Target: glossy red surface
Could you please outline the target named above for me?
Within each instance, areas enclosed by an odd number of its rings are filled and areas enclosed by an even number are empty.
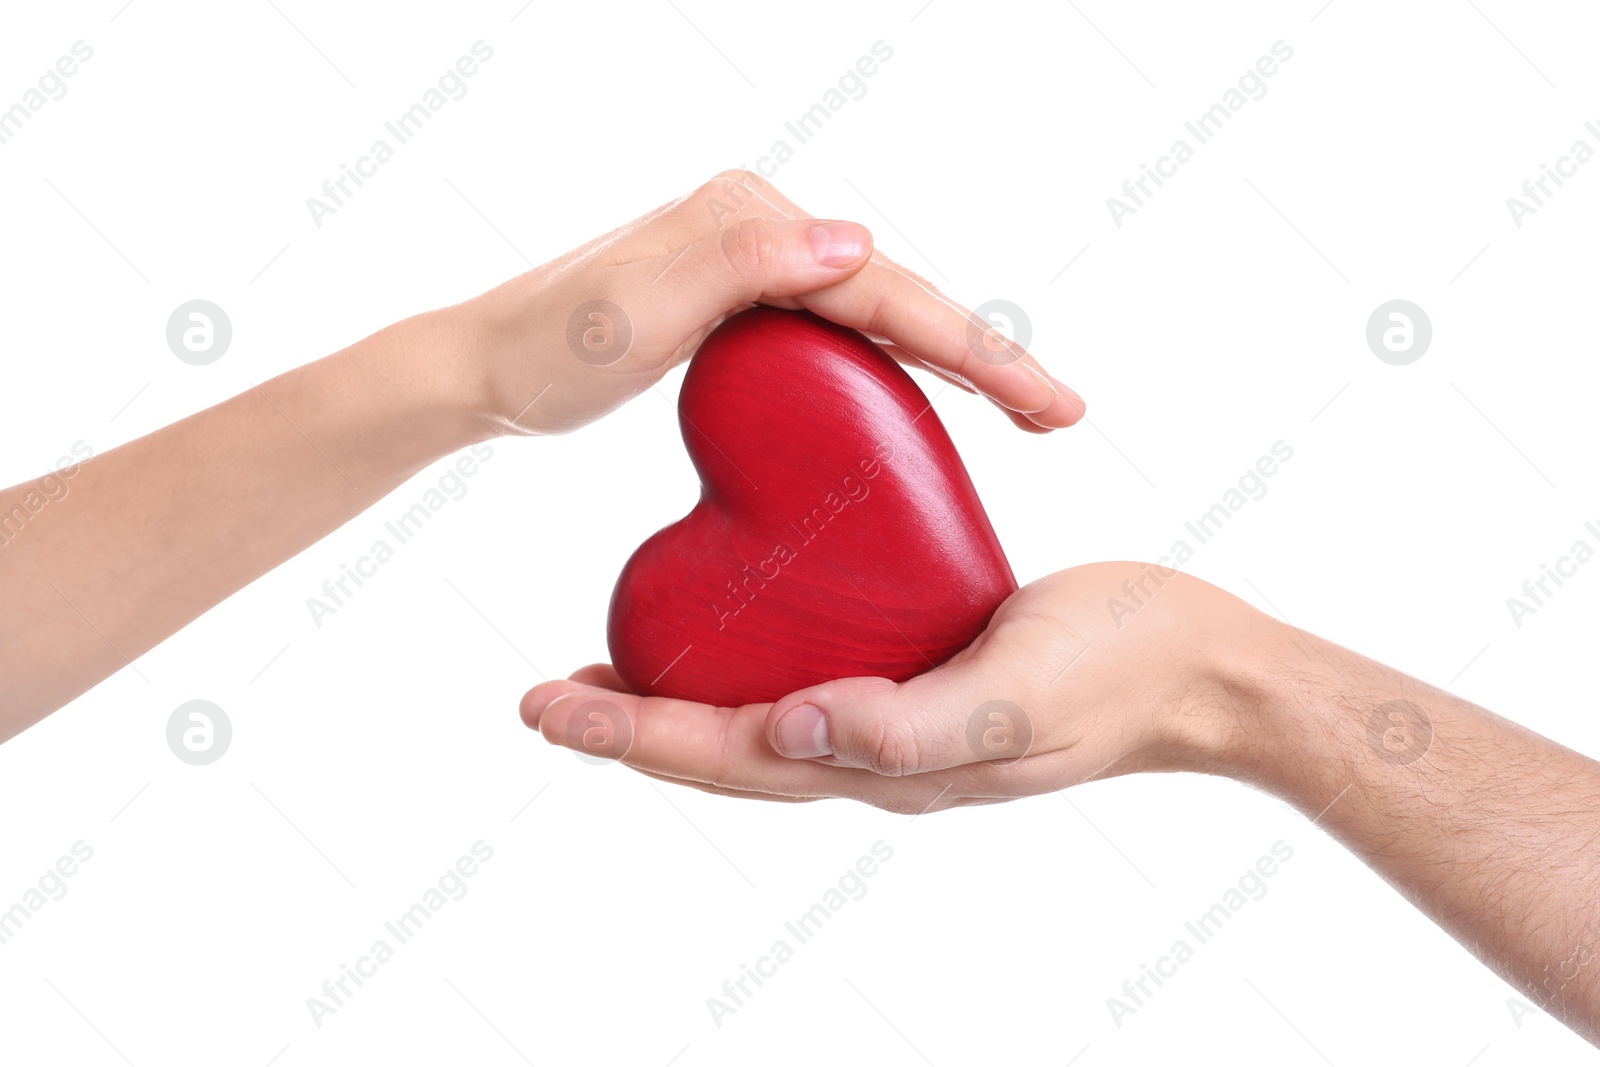
[[[762,307],[732,316],[703,342],[687,373],[678,404],[683,438],[702,482],[702,499],[686,517],[653,535],[635,553],[620,575],[611,604],[607,633],[614,667],[633,690],[727,706],[775,699],[802,687],[838,677],[883,676],[901,680],[935,667],[971,642],[1017,584],[972,483],[948,435],[920,389],[897,363],[860,334],[811,315]]]

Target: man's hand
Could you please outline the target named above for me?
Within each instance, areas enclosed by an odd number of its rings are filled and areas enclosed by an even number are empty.
[[[781,800],[846,797],[907,814],[1048,792],[1089,780],[1141,770],[1218,767],[1245,747],[1246,711],[1234,700],[1238,680],[1228,674],[1228,648],[1249,646],[1273,621],[1213,586],[1166,568],[1130,563],[1106,563],[1065,570],[1021,589],[1002,606],[975,643],[939,668],[899,684],[879,677],[838,680],[802,690],[772,704],[725,708],[626,693],[609,666],[592,667],[529,691],[522,704],[523,719],[551,742],[581,749],[601,738],[626,738],[626,752],[599,749],[643,773],[714,792]],[[1143,588],[1145,606],[1129,617],[1107,611],[1108,598],[1126,598],[1124,583]],[[616,729],[595,733],[581,727],[609,706],[617,717]]]
[[[1345,649],[1271,619],[1215,587],[1155,565],[1116,563],[1074,568],[1034,583],[1010,598],[975,644],[938,669],[900,684],[881,679],[847,679],[811,687],[769,705],[717,708],[620,692],[610,668],[592,667],[529,691],[522,704],[523,719],[554,743],[617,759],[650,776],[732,796],[777,800],[849,797],[905,814],[1004,800],[1134,771],[1185,770],[1222,774],[1253,784],[1294,803],[1536,1004],[1600,1044],[1600,849],[1600,764],[1491,713]]]

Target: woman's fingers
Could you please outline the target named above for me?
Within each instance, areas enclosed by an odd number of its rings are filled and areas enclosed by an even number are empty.
[[[691,244],[733,227],[746,219],[805,220],[815,218],[778,193],[775,187],[754,173],[734,170],[718,175],[684,197],[663,206],[607,236],[613,238],[605,254],[608,262],[621,263],[663,255],[670,256]]]
[[[1008,409],[1032,415],[1035,423],[1050,428],[1070,426],[1081,418],[1086,405],[1074,391],[1047,375],[1032,356],[1006,337],[996,324],[982,321],[910,271],[875,252],[867,267],[845,282],[801,296],[801,303],[820,315],[857,330],[879,334],[931,366],[955,374]]]
[[[933,365],[898,346],[885,341],[876,341],[879,347],[887,354],[904,366],[924,371],[965,392],[974,395],[980,395],[972,386],[952,373]]]
[[[658,338],[677,340],[690,337],[710,322],[718,321],[733,308],[753,302],[776,303],[842,283],[864,268],[872,252],[871,233],[854,222],[819,220],[776,220],[758,217],[746,219],[704,237],[670,254],[665,253],[618,268],[632,307],[622,306],[637,328],[647,328]]]
[[[1022,428],[1036,432],[1073,425],[1086,409],[1080,396],[1045,372],[1036,359],[1004,334],[997,323],[981,320],[915,273],[876,251],[863,268],[857,263],[829,281],[828,275],[790,256],[798,246],[772,245],[772,233],[802,233],[814,219],[760,176],[743,170],[723,173],[688,196],[654,213],[647,224],[621,231],[604,254],[615,263],[645,266],[652,287],[675,275],[692,285],[709,276],[718,300],[730,297],[788,307],[802,306],[843,325],[880,336],[936,371],[959,376],[973,389],[993,399]],[[696,312],[704,311],[691,288],[688,301]],[[704,317],[710,322],[727,312],[726,306]]]
[[[1039,434],[1045,434],[1051,432],[1055,427],[1038,422],[1035,415],[1010,410],[991,397],[985,397],[990,403],[1010,419],[1016,427],[1030,433]]]
[[[933,365],[902,348],[886,341],[877,341],[879,347],[901,364],[930,373],[944,382],[969,394],[983,396],[968,383],[953,374]],[[1031,416],[1011,410],[989,397],[985,397],[995,408],[1005,415],[1019,428],[1032,433],[1042,434],[1050,432],[1051,428],[1034,421]]]

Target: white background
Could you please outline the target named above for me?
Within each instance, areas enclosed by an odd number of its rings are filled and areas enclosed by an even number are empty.
[[[0,483],[39,474],[80,439],[102,452],[414,312],[465,298],[761,155],[879,39],[894,57],[773,180],[814,214],[862,220],[884,248],[970,304],[1001,297],[1028,309],[1036,354],[1089,399],[1089,424],[1036,440],[955,389],[935,399],[1023,581],[1081,561],[1158,556],[1279,439],[1295,456],[1188,568],[1289,620],[1482,703],[1584,752],[1600,751],[1592,681],[1600,566],[1590,566],[1518,629],[1505,602],[1596,521],[1592,262],[1600,161],[1583,170],[1519,230],[1504,202],[1600,118],[1594,15],[1578,4],[1332,2],[1204,4],[856,3],[366,4],[105,0],[10,10],[0,44],[0,106],[8,106],[80,38],[95,55],[0,153],[5,333]],[[429,526],[319,630],[305,602],[440,477],[432,470],[0,751],[0,909],[14,903],[79,839],[94,855],[0,952],[5,1061],[90,1064],[631,1063],[1131,1064],[1186,1058],[1281,1064],[1594,1062],[1593,1051],[1546,1015],[1513,1012],[1512,991],[1298,813],[1232,782],[1189,776],[1124,778],[1012,804],[907,819],[848,804],[756,805],[675,789],[547,747],[515,714],[525,687],[604,657],[603,620],[612,580],[636,543],[689,508],[696,491],[670,405],[681,372],[602,423],[565,439],[508,441]],[[423,132],[319,230],[304,203],[481,38],[495,54]],[[1119,230],[1105,204],[1280,39],[1295,51],[1256,99]],[[895,850],[867,888],[720,1029],[705,1005],[879,839]],[[1294,855],[1230,924],[1120,1029],[1105,1004],[1280,839]],[[494,855],[427,927],[319,1029],[305,1004],[481,838]],[[1417,301],[1433,319],[1433,347],[1409,367],[1380,363],[1363,340],[1371,310],[1394,297]],[[187,366],[166,349],[167,315],[194,297],[227,309],[235,340],[215,365]],[[166,748],[167,716],[196,697],[226,708],[235,737],[219,763],[189,767]]]

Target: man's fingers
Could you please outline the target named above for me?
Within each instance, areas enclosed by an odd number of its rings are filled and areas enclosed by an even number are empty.
[[[534,688],[522,700],[522,717],[529,726],[538,730],[547,741],[602,759],[616,759],[635,769],[689,782],[727,789],[780,794],[794,797],[861,796],[870,776],[857,771],[783,759],[768,746],[765,736],[766,705],[722,708],[659,697],[642,697],[567,681],[553,681]]]
[[[956,805],[1026,795],[1038,770],[1032,760],[1017,764],[956,759],[934,773],[889,775],[877,770],[781,756],[769,742],[768,705],[721,708],[664,698],[644,697],[586,686],[569,679],[542,684],[529,692],[522,701],[523,720],[551,742],[597,760],[616,760],[648,776],[724,795],[755,799],[802,800],[845,797],[911,816]],[[986,752],[989,760],[999,760],[1007,751]],[[988,730],[1000,728],[985,718]]]
[[[569,676],[569,680],[583,685],[625,693],[631,693],[632,691],[609,663],[599,663],[586,666],[575,671]]]
[[[790,796],[784,794],[733,789],[689,780],[680,779],[635,767],[631,769],[637,773],[660,782],[696,790],[702,792],[736,799],[795,804],[806,803],[823,798]]]
[[[910,815],[980,797],[1013,795],[1010,775],[997,775],[993,765],[960,767],[948,772],[910,777],[888,777],[871,770],[786,758],[774,751],[767,738],[767,705],[721,708],[666,698],[642,697],[589,687],[570,681],[554,681],[535,688],[523,700],[523,718],[550,742],[600,760],[616,760],[641,773],[721,794],[804,800],[837,797],[855,800]]]

